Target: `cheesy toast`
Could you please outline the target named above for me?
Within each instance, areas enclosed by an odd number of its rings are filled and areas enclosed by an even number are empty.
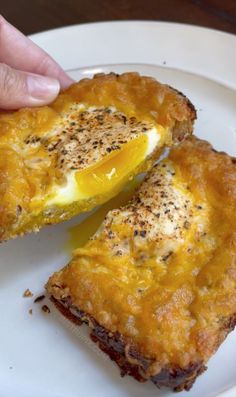
[[[127,73],[120,75],[111,74],[105,75],[97,75],[92,79],[81,80],[59,95],[55,102],[48,106],[31,109],[24,109],[14,112],[0,112],[0,242],[31,231],[38,231],[42,226],[63,221],[83,211],[89,210],[115,196],[134,175],[149,169],[164,147],[180,141],[187,135],[191,134],[196,113],[194,107],[182,94],[150,77],[142,77],[135,73]]]
[[[192,136],[178,146],[171,149],[169,156],[153,167],[131,201],[126,206],[110,211],[99,229],[85,246],[76,250],[71,261],[66,267],[52,275],[47,284],[47,289],[58,309],[68,318],[78,324],[85,322],[91,329],[91,339],[118,364],[123,375],[128,374],[140,381],[150,380],[159,387],[168,386],[176,391],[189,390],[198,375],[204,371],[207,363],[236,323],[236,160],[223,153],[216,152],[209,143]]]

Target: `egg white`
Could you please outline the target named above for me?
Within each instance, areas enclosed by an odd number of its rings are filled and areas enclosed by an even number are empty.
[[[73,202],[78,200],[85,199],[92,196],[82,192],[76,179],[76,171],[72,170],[67,173],[67,179],[66,183],[62,186],[55,186],[52,188],[53,196],[47,200],[46,205],[47,206],[71,204]],[[145,132],[148,142],[146,152],[145,151],[144,159],[150,156],[154,151],[156,149],[161,137],[161,135],[158,131],[156,127],[153,128]],[[115,168],[113,168],[107,178],[111,177],[116,172]]]

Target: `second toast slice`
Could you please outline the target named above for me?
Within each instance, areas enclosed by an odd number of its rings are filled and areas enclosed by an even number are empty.
[[[94,237],[82,248],[77,249],[70,264],[50,278],[47,288],[55,304],[63,314],[76,323],[85,322],[92,328],[91,337],[118,365],[124,374],[129,374],[141,381],[150,379],[158,386],[168,386],[175,390],[189,389],[196,378],[205,368],[207,362],[236,323],[236,160],[225,154],[216,152],[207,142],[191,137],[170,152],[170,156],[154,166],[130,203],[124,207],[110,211]]]

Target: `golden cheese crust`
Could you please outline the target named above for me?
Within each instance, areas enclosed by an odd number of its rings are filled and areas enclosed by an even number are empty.
[[[62,221],[104,202],[121,190],[125,181],[103,194],[83,200],[77,200],[67,205],[46,205],[46,199],[49,195],[53,185],[63,187],[70,170],[82,171],[102,161],[108,156],[118,152],[128,143],[143,136],[145,132],[156,126],[162,127],[166,134],[161,137],[158,149],[166,144],[179,141],[192,132],[192,128],[196,113],[193,106],[183,95],[151,78],[142,77],[135,73],[127,73],[120,76],[113,74],[96,76],[92,79],[81,80],[59,95],[55,102],[48,106],[31,109],[22,109],[16,112],[0,112],[0,241],[34,230],[38,230],[41,226]],[[126,179],[151,166],[158,154],[158,150],[152,156],[133,169]]]
[[[215,352],[230,330],[235,326],[236,313],[236,160],[223,153],[216,152],[210,144],[195,137],[190,137],[177,147],[172,149],[169,156],[153,168],[144,181],[134,197],[127,206],[109,212],[102,225],[92,239],[82,248],[77,249],[70,264],[50,278],[46,288],[54,300],[72,310],[72,314],[83,313],[82,318],[88,318],[115,338],[119,334],[125,348],[122,358],[128,365],[134,365],[135,359],[130,352],[135,351],[139,359],[135,369],[146,379],[150,378],[158,385],[167,385],[178,389],[189,388],[197,375],[204,369],[204,365]],[[171,383],[171,373],[177,379]],[[104,339],[101,344],[104,351]],[[186,380],[182,374],[188,374]],[[162,375],[166,376],[166,383]]]

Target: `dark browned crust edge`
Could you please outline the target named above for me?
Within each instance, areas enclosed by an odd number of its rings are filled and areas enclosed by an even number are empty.
[[[92,341],[96,343],[101,350],[109,356],[112,361],[116,362],[120,369],[122,377],[126,375],[131,376],[140,382],[144,382],[150,379],[158,388],[163,387],[168,387],[176,391],[190,390],[195,380],[206,368],[203,362],[193,363],[186,368],[175,367],[169,368],[163,368],[158,375],[148,377],[145,372],[152,363],[150,359],[140,356],[136,350],[127,344],[118,332],[112,333],[100,325],[98,323],[93,317],[73,306],[68,298],[64,300],[57,300],[51,295],[51,300],[59,311],[69,320],[77,325],[87,324],[91,329],[90,337]],[[128,346],[130,361],[128,361],[124,351]]]
[[[193,120],[194,121],[197,117],[197,112],[194,105],[193,104],[187,96],[177,89],[169,85],[167,85],[167,86],[181,96],[186,100],[187,105],[191,111],[191,117],[192,115],[191,120]]]
[[[186,137],[191,136],[193,132],[194,122],[196,121],[197,117],[197,112],[195,107],[188,97],[180,91],[175,88],[171,86],[167,85],[170,89],[174,91],[186,101],[186,104],[189,109],[190,113],[190,117],[189,120],[186,120],[182,122],[176,122],[172,132],[173,133],[173,137],[178,143],[183,141]]]

